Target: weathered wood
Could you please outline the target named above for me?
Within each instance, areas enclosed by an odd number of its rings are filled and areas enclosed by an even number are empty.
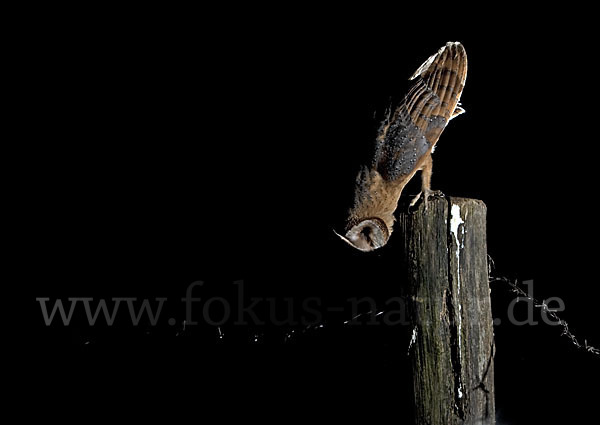
[[[404,258],[408,280],[408,309],[413,331],[409,351],[412,358],[416,423],[432,425],[467,424],[495,424],[493,369],[494,341],[488,275],[486,235],[486,206],[482,201],[452,197],[430,197],[427,211],[422,203],[417,211],[400,213],[398,233],[404,236]]]

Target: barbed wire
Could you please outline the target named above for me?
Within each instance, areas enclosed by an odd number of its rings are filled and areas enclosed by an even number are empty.
[[[600,356],[600,349],[590,345],[589,346],[586,339],[582,344],[570,330],[568,323],[564,320],[553,310],[548,308],[548,306],[544,300],[540,301],[528,294],[524,289],[520,287],[517,279],[513,280],[500,276],[494,276],[491,274],[494,267],[494,260],[488,255],[489,264],[488,271],[488,277],[490,284],[494,282],[501,282],[507,284],[512,292],[517,294],[519,298],[523,297],[550,317],[561,327],[561,335],[569,339],[574,346],[596,355]]]

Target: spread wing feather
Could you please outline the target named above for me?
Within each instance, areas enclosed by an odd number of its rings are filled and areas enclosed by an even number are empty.
[[[414,82],[406,96],[390,118],[383,123],[378,136],[373,166],[385,180],[392,181],[412,173],[420,159],[431,151],[458,105],[466,78],[467,62],[465,50],[460,43],[449,42],[419,68],[411,78]]]

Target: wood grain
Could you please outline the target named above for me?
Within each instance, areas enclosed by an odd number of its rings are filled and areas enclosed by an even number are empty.
[[[409,352],[412,359],[416,423],[433,425],[464,424],[495,424],[493,369],[494,340],[488,276],[486,233],[486,205],[478,200],[450,197],[431,197],[427,211],[422,203],[417,211],[401,213],[399,217],[400,234],[404,235],[403,261],[408,283],[408,310],[413,330],[413,338]]]

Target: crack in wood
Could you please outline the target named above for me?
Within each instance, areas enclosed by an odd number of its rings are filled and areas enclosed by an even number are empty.
[[[458,334],[461,330],[457,326],[458,321],[455,305],[462,301],[455,299],[454,282],[452,263],[453,248],[452,244],[453,240],[453,235],[451,231],[451,219],[450,214],[452,207],[452,201],[450,197],[446,198],[448,205],[446,213],[447,235],[447,255],[448,277],[448,288],[446,291],[448,295],[446,299],[446,306],[449,316],[450,346],[451,352],[451,360],[454,383],[454,406],[456,414],[463,420],[465,419],[465,412],[463,400],[464,395],[462,389],[462,360],[460,354],[461,347]],[[460,250],[460,245],[455,248]],[[461,266],[458,263],[457,268]]]

